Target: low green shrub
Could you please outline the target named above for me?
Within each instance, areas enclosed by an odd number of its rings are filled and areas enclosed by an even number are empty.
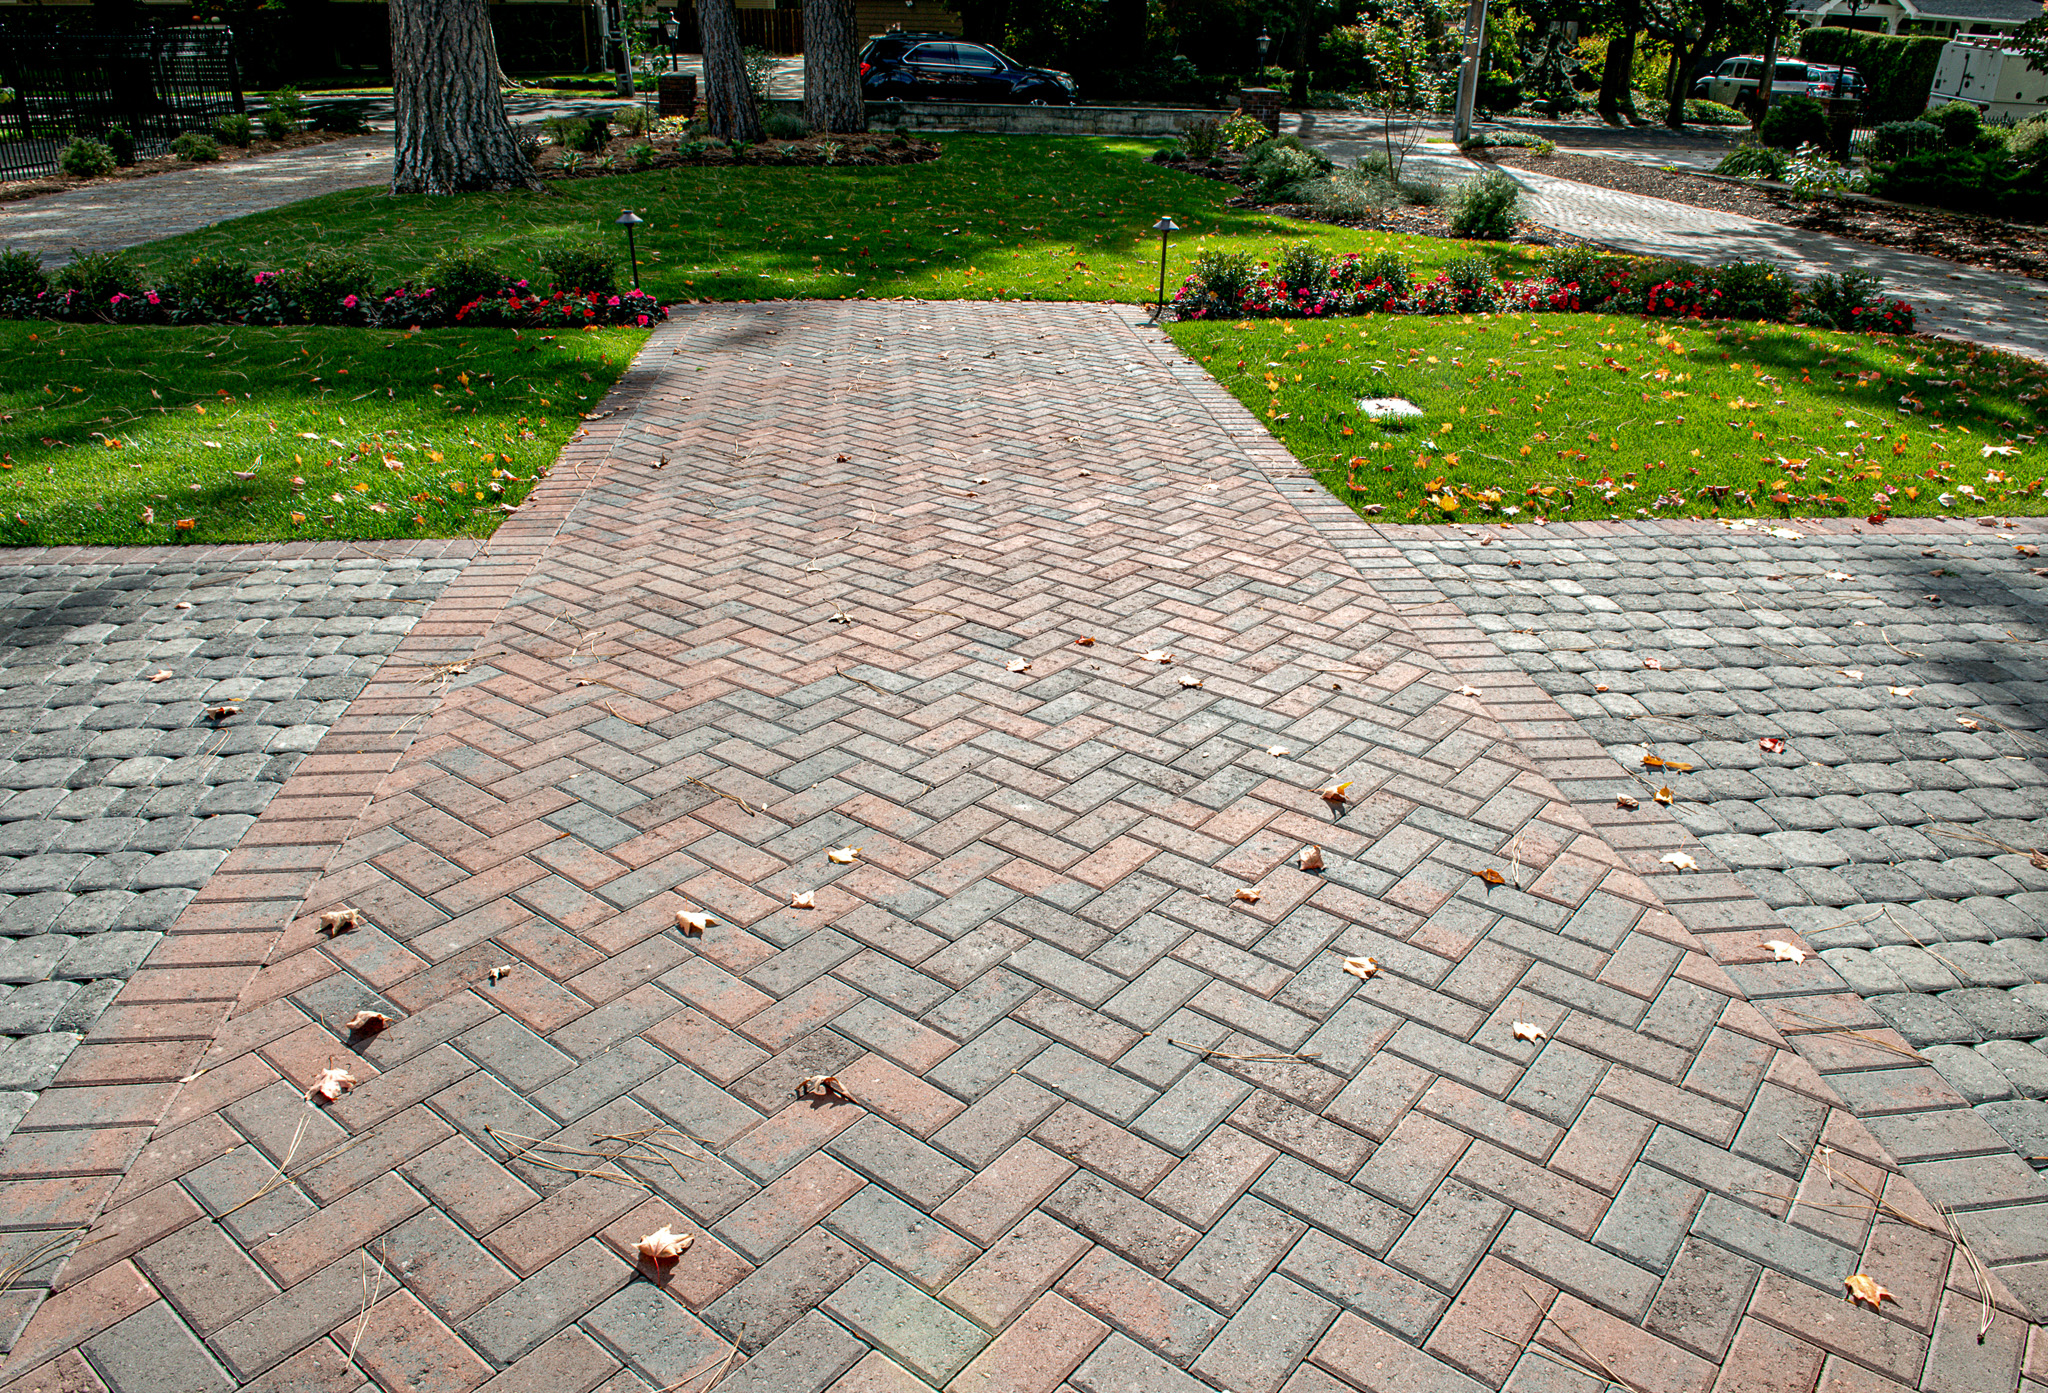
[[[49,278],[41,268],[41,255],[22,249],[0,249],[0,302],[17,299],[30,300],[49,288]]]
[[[652,167],[659,158],[659,150],[654,146],[644,142],[630,147],[627,153],[637,169],[645,170]]]
[[[802,139],[810,134],[809,128],[800,116],[784,111],[773,111],[762,118],[762,130],[769,139],[788,140]]]
[[[1757,138],[1765,146],[1790,151],[1807,144],[1826,145],[1830,138],[1826,112],[1818,101],[1808,97],[1790,94],[1775,96],[1757,132]]]
[[[240,148],[245,148],[251,144],[254,138],[254,124],[247,115],[231,114],[216,119],[213,133],[220,142]]]
[[[1460,187],[1449,223],[1452,234],[1458,237],[1502,241],[1512,238],[1521,209],[1522,187],[1512,176],[1499,169],[1490,169]]]
[[[369,297],[376,280],[376,273],[370,262],[359,254],[341,250],[324,250],[316,253],[305,262],[282,273],[280,289],[294,300],[317,322],[333,322],[331,317],[356,306],[348,306],[343,302],[354,296],[359,303]]]
[[[299,130],[307,115],[307,105],[299,89],[285,85],[267,95],[261,119],[267,138],[280,139]]]
[[[256,298],[257,287],[252,269],[246,261],[222,256],[202,256],[167,272],[157,289],[169,303],[172,322],[216,322],[244,317]]]
[[[2005,136],[2008,152],[2021,166],[2036,169],[2048,169],[2048,119],[2033,118],[2012,128]]]
[[[646,134],[650,125],[650,119],[646,106],[636,104],[611,109],[606,115],[610,123],[626,134],[641,136]]]
[[[1257,182],[1257,196],[1269,200],[1281,194],[1293,185],[1325,176],[1333,169],[1331,160],[1316,151],[1305,148],[1296,137],[1283,136],[1267,140],[1254,148],[1245,163],[1245,169]]]
[[[1243,151],[1271,138],[1273,134],[1261,120],[1242,111],[1234,112],[1222,122],[1220,131],[1223,141],[1234,151]]]
[[[179,158],[189,162],[202,163],[217,161],[220,157],[219,146],[212,137],[198,132],[186,131],[178,136],[172,143],[172,151]]]
[[[548,244],[540,249],[538,261],[549,274],[550,287],[555,291],[572,290],[610,295],[617,292],[619,281],[617,256],[604,243],[595,241],[565,241]]]
[[[1182,148],[1188,157],[1200,160],[1212,160],[1221,148],[1223,141],[1221,123],[1214,118],[1196,118],[1181,124],[1179,137]]]
[[[2022,165],[2003,151],[1936,149],[1913,153],[1874,170],[1868,184],[1872,193],[1897,201],[1999,216],[2026,217],[2048,210],[2048,192],[2037,172]]]
[[[1716,126],[1741,126],[1750,124],[1749,118],[1735,108],[1703,98],[1691,98],[1686,101],[1684,112],[1685,118],[1689,123]]]
[[[1967,149],[1973,145],[1981,128],[1982,114],[1976,106],[1964,101],[1953,101],[1927,113],[1923,120],[1935,126],[1940,132],[1942,144],[1951,149]]]
[[[425,268],[420,284],[432,288],[438,298],[464,304],[498,295],[507,284],[509,279],[501,267],[485,252],[457,246],[443,253]]]
[[[1860,330],[1870,332],[1912,332],[1913,312],[1901,302],[1884,300],[1879,276],[1859,270],[1851,270],[1838,274],[1825,274],[1816,278],[1798,298],[1797,317],[1803,322],[1835,330]]]
[[[108,129],[105,135],[105,143],[113,155],[116,165],[122,167],[132,167],[136,162],[136,144],[134,135],[127,127],[117,125]]]
[[[1523,90],[1520,81],[1493,69],[1481,74],[1478,82],[1475,101],[1479,110],[1487,112],[1509,112],[1519,107],[1523,99]]]
[[[308,109],[305,119],[308,128],[337,134],[361,134],[367,132],[367,104],[362,102],[335,102]]]
[[[116,167],[116,159],[111,149],[100,141],[80,136],[68,143],[59,155],[59,166],[62,172],[77,177],[90,178],[110,174]]]
[[[1943,142],[1942,129],[1929,121],[1915,120],[1882,123],[1874,128],[1870,144],[1870,157],[1873,162],[1888,162],[1919,152],[1938,148]]]
[[[1733,177],[1783,180],[1789,158],[1783,151],[1753,144],[1743,144],[1729,151],[1715,166],[1715,173]]]
[[[1250,254],[1206,248],[1194,257],[1189,276],[1175,299],[1176,307],[1186,304],[1198,312],[1207,307],[1202,317],[1229,317],[1238,313],[1257,274],[1257,266]]]
[[[1862,180],[1845,167],[1835,162],[1818,146],[1808,145],[1800,148],[1788,164],[1785,177],[1796,197],[1803,200],[1820,198],[1860,188]]]
[[[78,292],[81,297],[93,305],[105,305],[116,295],[135,295],[140,293],[142,276],[135,258],[127,251],[81,253],[74,249],[71,260],[57,271],[52,279],[56,289]]]

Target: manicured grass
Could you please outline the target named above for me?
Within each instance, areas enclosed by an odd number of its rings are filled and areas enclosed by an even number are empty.
[[[961,135],[942,137],[944,156],[925,164],[862,168],[700,167],[550,183],[547,192],[395,198],[372,188],[329,195],[148,245],[139,255],[158,270],[203,253],[240,255],[261,270],[284,265],[319,247],[349,248],[367,256],[393,280],[417,274],[434,256],[459,242],[494,252],[510,271],[540,278],[536,249],[565,235],[625,242],[612,222],[629,206],[648,221],[638,235],[643,286],[665,301],[896,296],[952,299],[1149,300],[1158,290],[1159,240],[1149,229],[1162,212],[1188,230],[1172,240],[1168,261],[1169,292],[1203,246],[1268,256],[1304,237],[1334,252],[1397,250],[1426,271],[1479,249],[1514,274],[1527,274],[1536,257],[1533,248],[1370,233],[1282,219],[1225,205],[1235,187],[1146,162],[1154,141]]]
[[[503,519],[500,504],[520,502],[647,336],[643,329],[617,329],[557,335],[491,330],[386,331],[314,328],[153,328],[0,323],[0,545],[101,544],[486,535]]]
[[[1168,330],[1181,349],[1203,364],[1339,498],[1382,521],[1600,518],[2047,512],[2048,370],[2025,360],[1926,339],[1894,339],[1743,322],[1692,326],[1618,316],[1534,315],[1185,322]],[[1407,428],[1370,422],[1356,405],[1364,397],[1404,397],[1426,413]]]

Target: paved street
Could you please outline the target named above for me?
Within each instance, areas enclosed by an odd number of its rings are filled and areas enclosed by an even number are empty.
[[[1978,655],[1992,632],[1890,634],[1923,657],[1888,665],[1804,618],[1784,632],[1801,662],[1703,664],[1762,638],[1716,602],[1655,628],[1616,598],[1738,577],[1751,608],[1771,583],[1743,566],[1839,563],[1850,538],[1752,557],[1715,530],[1646,577],[1595,526],[1528,543],[1499,586],[1443,535],[1396,536],[1335,505],[1211,379],[1118,307],[894,303],[689,307],[658,331],[583,439],[409,631],[171,928],[0,1150],[20,1330],[0,1378],[18,1389],[661,1389],[1117,1391],[2013,1387],[2044,1364],[2026,1197],[1966,1202],[1964,1251],[1929,1202],[2020,1179],[2003,1136],[1938,1171],[1884,1097],[1941,1079],[1825,960],[1775,961],[1765,939],[1806,946],[1794,914],[1849,906],[1820,868],[1870,906],[1952,904],[2010,944],[1976,900],[1927,883],[1887,892],[1865,841],[1771,842],[1801,791],[1718,786],[1759,720],[1777,721],[1805,762],[1830,767],[1940,760],[1840,714],[1861,709],[1803,664],[1854,658],[1872,681],[1911,676],[1934,714],[1963,702],[2020,730],[2029,669]],[[1646,712],[1703,726],[1678,812],[1613,807],[1641,721],[1574,684],[1611,669]],[[2001,839],[2032,813],[1975,801],[1929,813]],[[1960,789],[1997,793],[1998,751],[1956,746]],[[634,1242],[666,1225],[694,1241],[666,1270],[635,1261]],[[1682,711],[1620,654],[1668,654]],[[1862,1270],[1893,1293],[1876,1313],[1847,1303],[1842,1280]],[[2007,865],[1947,833],[1921,860]],[[1566,585],[1518,586],[1581,544]],[[1537,605],[1558,642],[1507,643]],[[1952,524],[1932,544],[2011,545]]]

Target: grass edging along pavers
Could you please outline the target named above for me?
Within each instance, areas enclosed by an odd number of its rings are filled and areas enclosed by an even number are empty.
[[[1516,521],[1655,517],[1924,516],[1950,513],[2048,514],[2047,369],[2023,359],[1939,340],[1850,334],[1791,325],[1728,321],[1681,323],[1608,314],[1474,314],[1437,317],[1378,315],[1324,319],[1183,321],[1166,328],[1175,343],[1246,405],[1333,494],[1366,516],[1391,521]],[[1425,413],[1410,424],[1368,420],[1356,404],[1367,397],[1405,397]]]
[[[646,338],[647,330],[629,327],[558,333],[449,329],[406,332],[312,327],[149,327],[0,320],[0,542],[12,546],[488,535],[520,503]]]

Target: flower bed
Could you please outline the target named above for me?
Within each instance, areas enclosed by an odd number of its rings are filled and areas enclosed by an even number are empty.
[[[1352,255],[1332,261],[1307,246],[1297,246],[1270,262],[1253,263],[1248,255],[1204,252],[1171,304],[1180,319],[1303,317],[1364,314],[1435,315],[1486,312],[1622,313],[1685,319],[1741,319],[1803,323],[1841,330],[1902,334],[1914,332],[1916,314],[1905,301],[1883,299],[1878,278],[1859,272],[1820,276],[1802,288],[1786,272],[1765,263],[1733,262],[1717,268],[1604,254],[1570,247],[1546,257],[1542,275],[1522,281],[1503,280],[1482,256],[1461,257],[1431,279],[1418,279],[1398,257]]]

